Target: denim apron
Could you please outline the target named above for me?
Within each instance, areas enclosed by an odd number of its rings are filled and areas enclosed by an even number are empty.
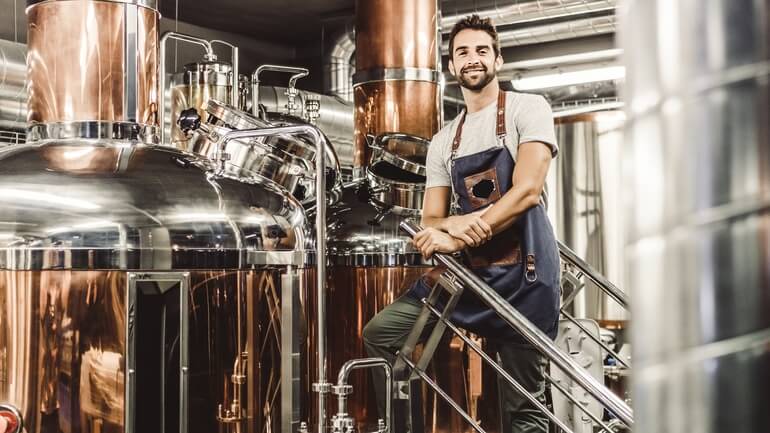
[[[556,337],[559,312],[560,292],[560,269],[558,249],[553,231],[542,203],[521,214],[510,227],[499,233],[480,247],[466,249],[463,253],[463,262],[468,267],[529,320],[552,339]],[[451,174],[453,195],[453,208],[456,214],[466,214],[485,208],[498,200],[512,187],[512,175],[515,163],[509,151],[503,143],[506,135],[505,116],[505,92],[500,91],[497,104],[497,143],[495,147],[470,155],[456,157],[466,113],[461,116],[452,146]],[[453,323],[481,336],[523,341],[522,337],[474,294],[469,290],[465,290],[451,317]],[[429,272],[418,280],[407,294],[418,299],[428,296],[435,280]]]

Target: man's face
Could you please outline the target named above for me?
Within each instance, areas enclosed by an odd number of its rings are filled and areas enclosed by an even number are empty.
[[[474,91],[480,91],[495,78],[497,71],[502,65],[502,57],[496,56],[493,47],[494,41],[490,35],[482,30],[466,29],[461,31],[455,36],[452,57],[449,63],[450,72],[455,76],[462,87]]]

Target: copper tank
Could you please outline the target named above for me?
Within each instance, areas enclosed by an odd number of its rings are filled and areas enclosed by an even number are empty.
[[[356,3],[356,72],[354,76],[355,129],[355,143],[354,166],[365,167],[368,163],[369,152],[367,148],[366,135],[379,135],[385,132],[398,132],[430,139],[439,130],[441,122],[440,53],[438,24],[439,16],[437,2],[433,0],[364,0]]]
[[[436,0],[364,0],[356,2],[356,73],[354,77],[355,126],[354,145],[354,165],[361,174],[372,161],[367,144],[367,137],[395,132],[430,139],[441,127],[441,102],[438,9]],[[358,186],[346,190],[338,207],[330,209],[329,254],[331,263],[329,287],[330,343],[330,371],[338,371],[344,361],[367,356],[362,341],[362,329],[374,315],[401,295],[424,273],[430,269],[430,263],[423,262],[410,240],[397,226],[403,218],[419,219],[419,212],[401,213],[392,208],[384,207],[372,200],[371,185],[362,179]],[[436,352],[429,372],[443,389],[489,431],[498,431],[496,380],[493,372],[482,367],[480,359],[458,339],[447,336]],[[368,371],[359,371],[350,376],[355,395],[348,403],[348,410],[357,421],[358,431],[374,431],[378,416],[374,391]],[[423,392],[423,417],[426,429],[437,433],[472,431],[471,427],[426,385]],[[419,154],[413,142],[390,140],[385,148],[389,151],[407,159]]]
[[[55,138],[71,134],[73,130],[85,128],[117,129],[114,125],[135,124],[144,129],[143,135],[152,135],[157,124],[158,90],[158,26],[159,14],[154,1],[143,0],[120,2],[72,0],[33,0],[28,2],[28,54],[27,58],[30,89],[28,120],[30,132],[28,140]],[[126,4],[134,4],[139,7],[126,9]],[[123,138],[112,135],[106,138]]]
[[[273,182],[220,176],[213,161],[168,147],[141,145],[153,142],[157,101],[157,11],[152,0],[71,1],[29,2],[30,137],[35,143],[10,147],[0,153],[0,404],[16,407],[24,418],[27,433],[56,433],[177,431],[191,433],[270,432],[280,430],[282,419],[293,424],[306,415],[299,399],[308,382],[301,365],[307,358],[304,305],[307,301],[305,272],[310,245],[306,217],[301,205]]]

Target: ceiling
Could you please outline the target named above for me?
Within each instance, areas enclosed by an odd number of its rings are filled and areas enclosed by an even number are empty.
[[[179,20],[204,27],[241,34],[257,39],[266,41],[293,44],[300,43],[319,36],[324,18],[339,16],[345,17],[352,16],[354,11],[354,0],[219,0],[215,2],[210,0],[161,0],[161,12],[164,17],[174,19],[178,16]]]
[[[355,0],[216,0],[160,0],[162,15],[169,19],[174,19],[212,29],[242,34],[260,40],[284,44],[300,44],[310,41],[318,41],[322,36],[322,32],[336,29],[347,24],[352,24],[355,8]],[[447,0],[440,2],[443,14],[464,12],[489,7],[495,4],[508,4],[521,2],[516,0]]]

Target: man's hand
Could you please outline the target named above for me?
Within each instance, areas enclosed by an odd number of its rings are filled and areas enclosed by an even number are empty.
[[[490,239],[493,233],[491,227],[481,216],[485,213],[486,209],[484,210],[463,215],[450,216],[442,223],[442,228],[453,237],[461,240],[469,246],[474,247],[479,246]]]
[[[427,228],[417,233],[414,237],[414,243],[421,252],[424,258],[428,259],[436,252],[451,254],[462,249],[466,246],[462,240],[453,237],[447,233],[434,228]]]

